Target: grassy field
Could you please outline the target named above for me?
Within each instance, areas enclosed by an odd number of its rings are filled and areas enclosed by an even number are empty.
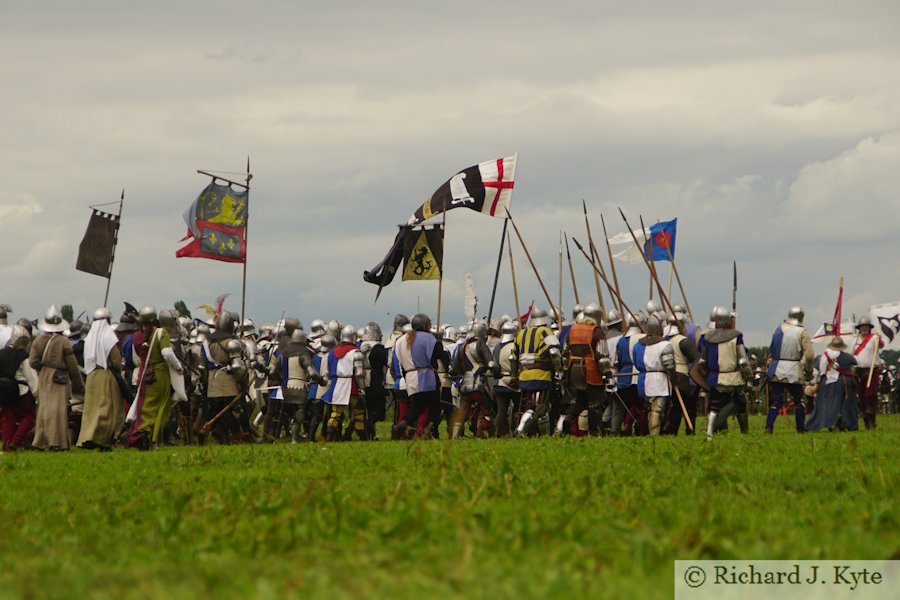
[[[666,598],[672,595],[674,558],[900,559],[900,509],[898,503],[900,416],[881,416],[877,432],[795,435],[786,418],[779,419],[774,436],[762,436],[762,417],[751,418],[752,434],[728,433],[707,444],[702,438],[480,440],[170,448],[152,454],[132,451],[4,454],[0,463],[0,598],[123,598],[444,597],[562,597],[577,593],[597,597]]]

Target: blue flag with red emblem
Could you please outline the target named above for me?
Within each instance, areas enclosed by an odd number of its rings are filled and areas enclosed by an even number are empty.
[[[645,255],[649,259],[655,261],[668,261],[674,259],[677,222],[677,218],[670,221],[658,223],[649,228],[650,234],[649,238],[645,244]]]

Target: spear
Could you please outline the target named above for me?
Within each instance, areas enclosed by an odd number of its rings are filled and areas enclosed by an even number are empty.
[[[572,262],[568,240],[567,234],[564,233],[566,252],[570,275],[573,287],[575,300],[576,304],[581,304],[578,290],[574,274],[573,264]]]
[[[610,262],[615,287],[618,297],[621,297],[619,285],[615,263],[612,254],[604,218],[601,212],[601,222],[604,234],[604,236],[608,253],[608,258]],[[624,315],[624,308],[620,302],[620,315]]]
[[[605,315],[606,311],[602,293],[599,281],[599,275],[604,275],[604,281],[606,281],[605,274],[595,248],[592,237],[591,229],[588,217],[585,200],[582,200],[583,205],[583,209],[588,239],[589,248],[591,252],[591,263],[594,264],[594,259],[600,266],[600,272],[595,272],[594,276],[597,295],[601,308]]]
[[[732,325],[736,330],[737,308],[737,287],[738,289],[737,276],[736,261],[733,261],[733,288],[732,311]]]
[[[506,234],[507,238],[507,245],[510,265],[512,284],[513,289],[516,313],[517,317],[521,316],[518,293],[516,279],[515,268],[512,251],[512,244],[508,230]]]
[[[513,228],[531,266],[542,290],[548,302],[549,308],[552,312],[553,306],[553,302],[541,278],[538,270],[529,252],[522,236],[512,216],[507,207],[504,207],[505,210],[510,222],[513,226]]]
[[[561,325],[564,319],[563,308],[563,235],[561,229],[559,235],[559,269],[558,286],[559,312],[558,321]]]
[[[594,261],[588,255],[580,243],[573,236],[573,241],[578,249],[581,251],[585,258],[591,265],[596,275],[602,278],[612,292],[614,290],[610,285],[605,275],[601,273]],[[623,310],[632,317],[634,323],[636,323],[643,331],[643,327],[635,315],[617,292],[613,292]]]

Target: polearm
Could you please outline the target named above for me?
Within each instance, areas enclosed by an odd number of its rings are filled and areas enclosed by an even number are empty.
[[[737,280],[737,276],[736,261],[733,261],[733,277],[732,320],[732,325],[736,330],[737,310],[737,289],[738,285]]]
[[[668,298],[664,292],[661,284],[656,276],[656,274],[645,254],[643,246],[638,241],[634,232],[631,228],[621,208],[618,209],[632,238],[639,251],[644,262],[651,274],[651,276],[655,282],[665,307],[667,306],[669,310],[674,316],[675,312]]]
[[[517,319],[521,316],[519,301],[516,278],[514,262],[512,251],[512,245],[508,230],[507,232],[507,244],[509,259],[511,275],[515,306],[516,314]]]
[[[446,220],[446,209],[442,214],[442,222],[441,226],[442,232],[441,239],[442,253],[441,251],[442,258],[442,262],[438,287],[438,291],[437,312],[435,324],[439,331],[441,323],[442,291],[443,277],[444,243]]]
[[[601,212],[601,222],[602,226],[610,263],[617,297],[621,297],[621,296],[615,263],[612,254],[607,231],[605,224],[605,220]],[[624,315],[624,307],[621,302],[619,308],[620,315]]]
[[[504,246],[507,234],[508,221],[504,219],[503,229],[502,229],[500,246],[495,273],[495,277],[492,290],[487,321],[490,323],[495,300],[503,254]]]
[[[650,257],[649,263],[651,270],[651,275],[649,283],[650,292],[649,293],[649,299],[653,300],[653,287],[654,279],[656,276],[656,268],[655,261],[653,258],[653,243],[652,234],[647,235],[642,251],[646,252],[646,247],[648,243],[650,249],[649,253]],[[642,215],[639,215],[639,218],[642,232],[648,232],[643,221]],[[660,296],[662,296],[662,289],[660,286]]]
[[[591,230],[586,207],[586,202],[582,200],[583,206],[583,210],[589,247],[591,254],[591,259],[590,261],[593,265],[595,260],[600,266],[600,272],[595,271],[594,275],[596,291],[601,308],[605,315],[606,311],[601,288],[599,275],[604,274],[604,281],[606,281],[605,274],[603,270],[593,242]]]
[[[573,241],[578,249],[581,251],[585,258],[591,265],[595,273],[607,283],[607,287],[612,290],[613,289],[608,282],[605,275],[601,273],[594,261],[591,258],[585,251],[581,244],[573,236]],[[623,310],[632,317],[634,323],[638,325],[643,331],[643,327],[635,315],[617,292],[615,292],[615,296]]]
[[[103,307],[107,307],[111,281],[111,277],[113,268],[116,248],[118,240],[118,233],[121,223],[121,217],[123,209],[124,195],[124,189],[123,187],[120,198],[118,217],[114,235],[107,278]]]
[[[673,272],[679,286],[680,293],[685,305],[689,318],[693,321],[692,313],[677,267],[676,263],[669,244],[667,243],[665,247],[672,271]],[[669,289],[671,290],[671,272],[670,277]],[[658,219],[657,223],[661,225]],[[668,295],[671,296],[671,291]]]
[[[573,265],[571,257],[567,234],[564,233],[567,260],[574,293],[575,301],[576,304],[581,304],[578,290],[574,273]]]
[[[548,303],[550,311],[553,309],[553,302],[541,278],[537,268],[529,252],[522,236],[518,228],[507,207],[504,207],[509,220],[512,224],[513,228],[531,266]]]
[[[562,233],[560,229],[559,238],[559,271],[558,286],[559,314],[558,321],[561,325],[564,319],[563,308],[563,256]]]

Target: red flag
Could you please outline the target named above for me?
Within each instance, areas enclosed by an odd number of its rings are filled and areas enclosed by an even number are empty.
[[[534,305],[534,301],[532,301],[527,311],[522,315],[518,317],[519,322],[521,326],[526,326],[531,314]]]

